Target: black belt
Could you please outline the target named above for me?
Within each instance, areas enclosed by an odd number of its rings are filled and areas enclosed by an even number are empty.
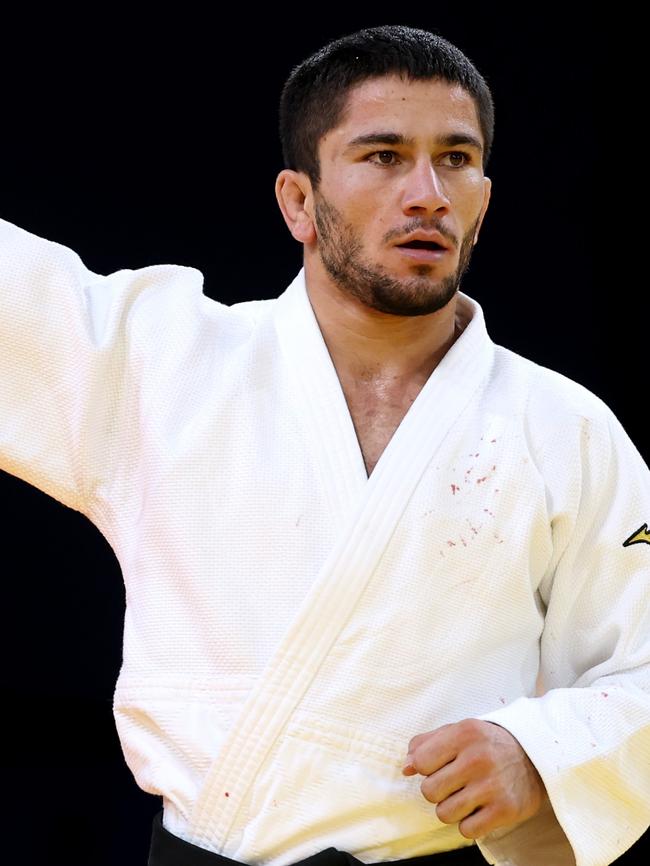
[[[162,824],[163,809],[154,816],[149,858],[147,866],[247,866],[237,861],[194,845],[170,833]],[[485,859],[476,845],[472,844],[463,848],[447,852],[390,861],[390,866],[485,866]],[[361,861],[349,854],[330,847],[295,863],[291,866],[367,866]]]

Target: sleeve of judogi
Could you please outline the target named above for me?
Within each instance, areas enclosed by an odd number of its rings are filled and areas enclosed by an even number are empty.
[[[157,265],[134,270],[121,270],[105,276],[91,272],[72,249],[37,236],[6,221],[0,219],[0,469],[26,481],[72,509],[88,514],[92,502],[110,480],[114,459],[134,444],[131,434],[138,424],[138,395],[136,385],[139,355],[156,355],[155,327],[148,331],[137,324],[140,309],[165,307],[165,297],[179,296],[178,289],[190,287],[201,295],[202,274],[195,269],[171,265]]]
[[[539,591],[547,610],[540,645],[540,672],[546,693],[536,697],[521,697],[508,705],[477,717],[503,726],[517,739],[543,778],[553,814],[571,845],[577,866],[606,866],[620,856],[641,837],[650,824],[650,531],[650,470],[614,413],[600,400],[601,411],[594,418],[577,417],[578,431],[559,430],[553,461],[556,480],[564,472],[568,506],[553,519],[553,560]],[[551,840],[546,834],[548,813],[509,828],[503,828],[477,840],[488,861],[536,866],[552,860],[534,858]],[[557,457],[562,441],[570,445],[562,460]]]

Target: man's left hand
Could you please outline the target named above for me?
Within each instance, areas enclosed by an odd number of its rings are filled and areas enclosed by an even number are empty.
[[[420,785],[424,798],[437,805],[436,814],[444,824],[459,823],[459,832],[467,838],[477,839],[501,827],[522,822],[538,812],[548,795],[540,775],[517,740],[504,728],[492,722],[469,718],[414,737],[409,741],[407,761],[402,771],[404,775],[422,774],[426,777]]]

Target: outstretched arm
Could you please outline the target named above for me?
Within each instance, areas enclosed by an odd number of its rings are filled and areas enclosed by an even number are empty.
[[[158,365],[156,337],[164,331],[156,318],[175,302],[182,314],[189,293],[202,295],[202,273],[192,268],[162,264],[135,270],[124,269],[105,276],[91,272],[73,250],[42,238],[0,219],[0,468],[39,488],[67,506],[90,516],[93,504],[115,472],[115,463],[132,453],[139,422],[142,364]]]

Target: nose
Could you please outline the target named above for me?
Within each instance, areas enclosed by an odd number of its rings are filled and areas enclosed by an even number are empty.
[[[416,162],[412,170],[408,173],[403,198],[403,212],[408,215],[417,213],[421,215],[425,212],[440,215],[447,213],[450,207],[450,201],[441,178],[437,174],[436,169],[426,157]]]

